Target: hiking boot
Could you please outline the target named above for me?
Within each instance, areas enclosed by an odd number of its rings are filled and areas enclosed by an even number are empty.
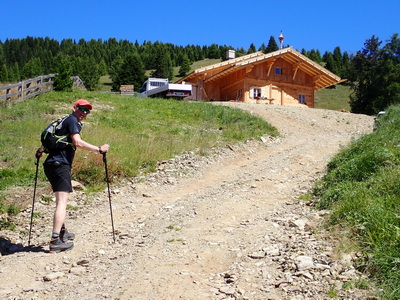
[[[67,229],[63,228],[62,228],[60,233],[60,237],[61,241],[65,242],[66,241],[71,241],[75,239],[75,234],[71,232],[70,233]]]
[[[59,238],[55,239],[53,239],[50,241],[49,248],[50,252],[59,253],[57,252],[66,251],[72,249],[74,245],[73,242],[64,242]]]

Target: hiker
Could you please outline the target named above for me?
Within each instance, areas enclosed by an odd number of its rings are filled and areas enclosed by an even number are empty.
[[[56,198],[56,206],[53,219],[53,225],[52,234],[49,246],[50,252],[58,252],[72,249],[74,245],[71,241],[75,238],[75,234],[68,232],[65,227],[66,211],[68,197],[70,192],[72,192],[71,173],[71,168],[75,153],[76,147],[91,151],[97,152],[101,154],[108,152],[110,146],[107,143],[99,147],[91,144],[83,140],[80,135],[81,127],[81,122],[85,119],[92,109],[92,105],[87,100],[79,99],[74,104],[72,112],[62,123],[60,130],[61,134],[68,134],[67,140],[70,144],[62,149],[58,149],[54,151],[50,151],[48,156],[43,164],[45,173],[51,185]],[[35,155],[38,160],[45,150],[45,146],[43,144],[37,151]]]

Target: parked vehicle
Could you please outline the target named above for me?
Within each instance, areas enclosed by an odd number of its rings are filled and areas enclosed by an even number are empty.
[[[138,94],[139,97],[152,97],[169,98],[169,97],[181,99],[191,95],[192,93],[192,85],[181,83],[183,84],[169,83],[169,79],[163,78],[148,78],[144,83]]]
[[[387,112],[383,111],[381,111],[376,115],[378,116],[374,117],[373,131],[376,131],[378,128],[379,121],[382,115],[383,115]]]

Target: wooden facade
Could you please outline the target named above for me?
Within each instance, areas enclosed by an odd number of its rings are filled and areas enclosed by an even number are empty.
[[[261,103],[290,106],[303,106],[314,107],[314,91],[342,82],[340,78],[292,48],[287,48],[266,54],[257,52],[198,69],[178,81],[192,84],[193,88],[192,99],[197,100],[220,101],[235,101]]]

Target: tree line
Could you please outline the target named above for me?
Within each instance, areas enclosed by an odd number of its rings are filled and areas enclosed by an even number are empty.
[[[183,77],[189,72],[192,63],[208,58],[225,60],[227,50],[235,50],[237,57],[259,51],[266,53],[272,52],[279,49],[275,39],[272,35],[267,44],[263,43],[258,48],[252,43],[247,50],[225,45],[212,44],[208,46],[191,45],[179,46],[168,43],[145,41],[140,45],[137,40],[133,43],[127,40],[117,40],[113,37],[107,40],[97,39],[92,39],[88,41],[81,39],[77,42],[72,39],[64,39],[60,42],[51,38],[29,37],[21,39],[8,39],[0,42],[0,83],[15,82],[46,74],[58,73],[55,82],[55,89],[64,90],[72,88],[71,75],[80,76],[88,90],[95,90],[99,82],[100,77],[108,74],[112,80],[112,89],[117,92],[121,84],[133,84],[137,90],[145,80],[146,70],[151,70],[150,76],[171,79],[175,76]],[[340,47],[335,47],[332,52],[328,51],[321,55],[320,51],[316,49],[307,50],[302,48],[301,53],[340,77],[348,79],[346,83],[352,86],[353,92],[350,104],[354,112],[370,114],[382,109],[387,105],[398,102],[399,82],[399,49],[398,34],[394,34],[385,46],[375,35],[365,43],[365,48],[359,51],[354,55],[341,51]],[[380,91],[384,87],[389,87],[388,92]],[[178,68],[178,74],[174,74],[174,68]]]
[[[193,62],[205,59],[226,59],[226,50],[235,50],[237,57],[259,51],[267,53],[280,49],[272,35],[267,45],[263,44],[257,49],[252,43],[247,50],[225,45],[212,44],[208,46],[191,45],[183,46],[178,46],[168,43],[145,41],[141,44],[123,40],[117,41],[114,37],[104,41],[101,39],[88,41],[81,39],[77,42],[71,39],[65,39],[60,42],[51,38],[28,37],[21,39],[8,39],[0,43],[0,82],[14,82],[44,74],[59,73],[61,66],[65,67],[67,65],[73,74],[82,78],[89,89],[95,88],[96,78],[108,74],[116,81],[115,88],[119,88],[117,83],[126,84],[125,76],[132,77],[124,67],[137,63],[135,74],[139,83],[144,83],[138,74],[146,70],[153,70],[154,77],[162,77],[172,79],[174,75],[174,68],[179,66],[178,76],[185,76],[190,70],[190,66]],[[340,76],[336,71],[340,71],[341,67],[336,67],[339,61],[345,63],[339,48],[334,50],[334,54],[328,52],[321,56],[318,50],[307,51],[303,49],[302,53],[319,63],[326,63],[327,67]],[[332,58],[337,59],[334,64]],[[343,57],[349,57],[345,53]]]

